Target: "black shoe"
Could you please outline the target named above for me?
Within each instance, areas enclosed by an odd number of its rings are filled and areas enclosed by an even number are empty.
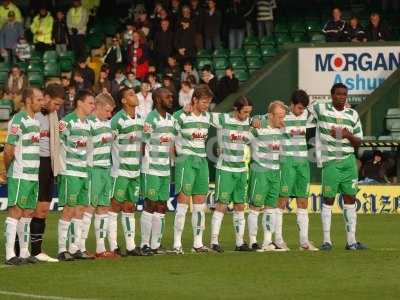
[[[154,255],[153,251],[152,250],[148,245],[144,245],[141,249],[141,255],[144,256],[150,256]]]
[[[57,257],[58,260],[61,261],[73,261],[74,259],[74,258],[69,252],[65,251],[60,253],[59,253]]]
[[[241,246],[237,246],[235,247],[235,251],[246,252],[250,251],[252,250],[248,247],[247,243],[243,243]]]
[[[134,249],[129,251],[127,249],[126,254],[128,256],[141,256],[141,251],[140,247],[135,247]]]
[[[39,262],[39,261],[36,257],[32,256],[30,256],[26,258],[19,258],[24,261],[23,262],[23,263],[28,264],[35,264]]]
[[[6,266],[7,265],[10,265],[17,266],[22,264],[22,262],[20,258],[16,256],[15,256],[11,258],[10,259],[5,261]]]
[[[211,244],[211,245],[210,249],[215,252],[222,253],[225,251],[219,246],[221,245],[218,244]]]
[[[167,250],[164,247],[160,246],[159,248],[155,249],[151,249],[151,251],[152,251],[154,255],[163,255],[167,254]]]
[[[251,245],[251,249],[250,250],[252,251],[256,251],[262,248],[256,243],[254,243]]]
[[[207,253],[211,250],[208,247],[204,246],[197,248],[193,247],[192,250],[193,253]]]
[[[121,257],[126,257],[127,255],[127,253],[123,252],[118,246],[117,248],[113,250],[114,254],[119,255]]]

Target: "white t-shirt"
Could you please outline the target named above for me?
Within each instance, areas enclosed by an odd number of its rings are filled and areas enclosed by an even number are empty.
[[[186,105],[191,103],[191,101],[194,91],[194,89],[192,89],[187,93],[183,92],[182,88],[179,93],[179,104],[182,108],[183,107]]]
[[[146,97],[140,92],[136,94],[138,98],[139,103],[136,113],[140,115],[143,118],[141,119],[145,119],[149,113],[153,110],[153,106],[152,93],[148,93]]]

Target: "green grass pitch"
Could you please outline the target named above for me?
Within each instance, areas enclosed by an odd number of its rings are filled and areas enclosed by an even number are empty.
[[[368,245],[370,249],[366,251],[352,252],[344,250],[345,237],[342,215],[334,215],[332,222],[332,235],[334,250],[330,252],[305,253],[297,250],[298,235],[295,222],[295,215],[284,215],[284,236],[292,251],[285,253],[236,253],[232,251],[234,246],[234,237],[231,214],[225,216],[220,238],[222,247],[227,251],[222,254],[190,254],[190,248],[192,240],[190,218],[188,213],[183,239],[186,254],[181,256],[133,257],[114,260],[105,260],[10,267],[0,266],[0,299],[53,299],[57,300],[74,299],[378,299],[400,299],[400,236],[398,231],[400,218],[398,215],[358,215],[358,239]],[[57,214],[53,213],[48,218],[44,247],[48,254],[55,256],[57,251]],[[318,246],[321,241],[321,224],[319,215],[310,215],[310,239]],[[173,223],[173,213],[167,215],[163,243],[165,247],[172,247]],[[208,245],[210,234],[210,214],[207,214],[205,241]],[[87,248],[94,252],[94,235],[92,226]],[[3,233],[5,213],[0,213],[0,228]],[[2,246],[0,259],[4,262],[4,246]],[[124,246],[123,237],[120,233],[120,245]],[[140,213],[136,216],[138,230]],[[140,242],[138,233],[135,241]]]

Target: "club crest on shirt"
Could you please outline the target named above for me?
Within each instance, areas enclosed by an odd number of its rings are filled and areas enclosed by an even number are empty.
[[[64,121],[60,121],[59,124],[59,131],[62,132],[67,128],[67,123]]]
[[[168,136],[160,136],[160,142],[161,144],[170,143],[172,139],[171,137],[167,135]]]
[[[270,150],[275,151],[279,151],[280,149],[280,144],[272,143],[273,144],[269,144],[268,147]]]
[[[11,128],[10,129],[10,133],[14,135],[17,135],[20,129],[20,126],[16,124],[12,124]]]
[[[39,134],[37,135],[32,135],[31,140],[32,143],[39,143],[40,139],[40,135]]]
[[[152,125],[146,122],[144,124],[143,130],[145,131],[143,132],[149,134],[153,132]]]
[[[138,136],[134,134],[131,134],[129,137],[130,142],[134,142],[139,140]]]

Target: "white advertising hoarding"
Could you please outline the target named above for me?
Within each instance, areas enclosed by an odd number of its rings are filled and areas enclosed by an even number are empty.
[[[325,99],[329,96],[331,86],[335,83],[342,82],[349,88],[349,99],[361,99],[375,90],[388,77],[400,66],[400,46],[384,47],[375,46],[373,47],[344,47],[322,48],[299,48],[298,57],[299,72],[298,77],[299,88],[303,89],[308,92],[312,99]]]

